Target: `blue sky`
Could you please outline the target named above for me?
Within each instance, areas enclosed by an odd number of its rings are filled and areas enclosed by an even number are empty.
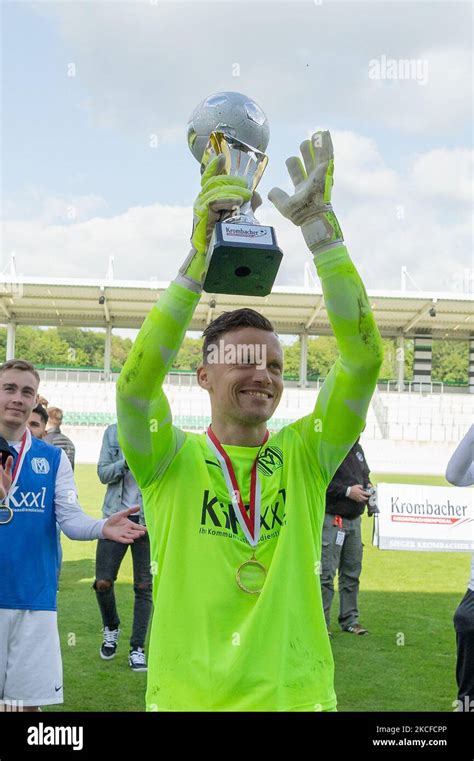
[[[473,261],[469,207],[472,200],[471,5],[464,2],[408,2],[238,3],[63,2],[38,2],[5,2],[2,6],[3,83],[2,92],[2,168],[3,226],[1,270],[14,250],[20,273],[99,277],[106,273],[108,255],[114,254],[116,277],[170,279],[186,254],[194,199],[199,187],[199,169],[186,144],[186,118],[202,97],[219,90],[239,90],[258,100],[270,119],[269,165],[260,187],[264,196],[275,183],[289,189],[284,161],[316,127],[332,129],[336,163],[334,203],[348,246],[369,287],[398,288],[400,266],[406,263],[421,288],[454,290]],[[259,219],[274,225],[286,255],[278,283],[301,285],[307,256],[298,233],[266,200]],[[428,83],[406,79],[371,81],[368,75],[369,61],[382,59],[427,61]],[[149,148],[149,135],[158,134],[158,148]],[[241,67],[240,77],[231,75],[234,62]],[[76,76],[67,76],[70,63],[76,66]]]

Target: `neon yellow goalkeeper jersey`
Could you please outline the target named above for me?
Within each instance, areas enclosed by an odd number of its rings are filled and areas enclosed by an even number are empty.
[[[294,422],[270,437],[260,451],[257,467],[261,485],[261,532],[255,557],[268,569],[261,594],[246,594],[236,583],[236,569],[253,554],[236,519],[219,461],[208,445],[205,434],[186,433],[172,425],[170,407],[161,386],[183,339],[200,295],[185,279],[171,284],[147,317],[119,378],[117,389],[119,435],[126,459],[143,493],[145,515],[151,542],[154,610],[148,656],[147,711],[323,711],[335,709],[334,664],[323,612],[320,581],[321,538],[326,487],[362,429],[382,358],[381,342],[363,285],[343,245],[318,256],[315,263],[322,282],[328,314],[337,339],[340,355],[319,393],[313,413]],[[233,464],[244,502],[248,506],[251,468],[260,447],[224,446]]]

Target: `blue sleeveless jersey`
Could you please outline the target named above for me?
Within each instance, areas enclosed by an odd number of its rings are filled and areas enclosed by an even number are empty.
[[[12,520],[7,525],[0,525],[0,608],[38,610],[56,610],[57,570],[58,565],[56,523],[54,505],[56,475],[59,467],[61,450],[31,436],[31,445],[25,456],[22,468],[14,490],[10,490],[8,502],[14,513]],[[18,458],[18,453],[15,458],[15,465]]]

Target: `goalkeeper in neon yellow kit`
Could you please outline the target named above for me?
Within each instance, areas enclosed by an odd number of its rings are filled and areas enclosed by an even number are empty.
[[[214,225],[221,213],[252,199],[244,179],[223,175],[223,156],[213,160],[202,175],[202,190],[196,201],[192,249],[177,277],[147,316],[116,385],[120,444],[143,495],[154,574],[154,612],[149,649],[147,711],[335,711],[336,699],[333,684],[334,664],[323,612],[319,574],[326,487],[362,429],[382,360],[381,341],[362,282],[349,256],[331,205],[333,154],[329,132],[319,132],[300,146],[303,160],[293,157],[286,162],[296,192],[291,196],[276,188],[268,196],[283,215],[300,226],[322,283],[326,307],[340,353],[320,392],[313,412],[268,437],[266,422],[274,413],[283,392],[281,347],[269,321],[249,308],[220,315],[205,331],[203,364],[198,368],[198,384],[210,394],[213,421],[207,433],[191,434],[174,427],[162,383],[176,356],[200,298],[206,267],[206,250]],[[208,361],[209,351],[221,341],[225,347],[260,346],[266,361],[258,363],[236,351],[225,352],[233,361]]]

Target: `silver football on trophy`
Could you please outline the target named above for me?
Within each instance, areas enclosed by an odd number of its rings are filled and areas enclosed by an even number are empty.
[[[188,125],[188,145],[195,158],[200,162],[212,132],[221,131],[233,136],[243,143],[264,153],[269,141],[269,125],[266,115],[257,103],[250,98],[240,93],[234,92],[220,92],[207,97],[195,108],[190,117]]]

